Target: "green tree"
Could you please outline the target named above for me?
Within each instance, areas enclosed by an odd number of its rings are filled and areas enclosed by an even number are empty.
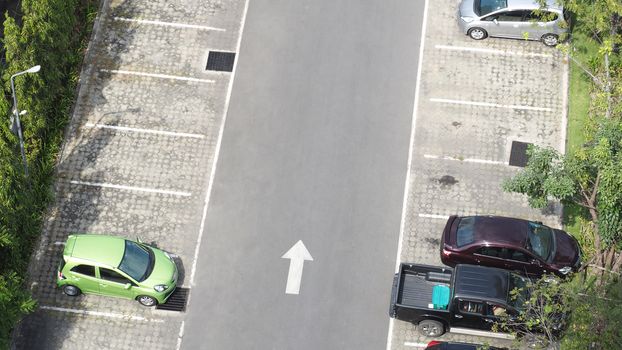
[[[530,158],[526,167],[514,177],[505,181],[503,185],[504,190],[527,195],[530,205],[537,208],[542,208],[551,200],[556,200],[565,205],[576,204],[586,209],[591,219],[591,228],[594,232],[595,264],[599,269],[618,271],[622,264],[622,256],[619,252],[622,247],[622,123],[617,119],[606,119],[601,122],[595,130],[589,142],[581,148],[570,154],[562,155],[550,148],[531,147],[528,152]]]
[[[584,47],[577,47],[571,37],[569,41],[559,47],[569,54],[570,59],[590,77],[596,89],[593,97],[595,105],[599,105],[605,117],[609,118],[622,113],[619,101],[622,95],[622,84],[620,78],[622,74],[622,63],[616,52],[622,45],[622,2],[618,0],[556,0],[559,4],[563,5],[564,9],[572,13],[575,20],[571,21],[572,35],[581,35],[594,43],[598,49],[587,53]],[[587,60],[581,60],[574,54],[579,51],[588,55]],[[547,0],[538,0],[544,9]]]
[[[518,341],[532,347],[540,348],[559,349],[559,341],[567,321],[567,316],[570,311],[571,303],[569,299],[574,295],[569,289],[569,285],[552,276],[544,276],[538,280],[528,281],[524,286],[516,288],[510,292],[510,298],[520,309],[518,314],[512,315],[506,314],[500,315],[497,323],[493,326],[493,330],[507,332],[515,335]]]

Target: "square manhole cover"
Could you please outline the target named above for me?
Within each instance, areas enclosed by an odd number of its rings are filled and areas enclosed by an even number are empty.
[[[156,309],[162,310],[173,311],[177,311],[181,312],[185,311],[188,296],[189,288],[184,288],[178,287],[171,295],[166,302],[167,303],[157,305]]]
[[[206,70],[217,71],[232,72],[236,54],[234,52],[230,52],[210,51],[209,54],[206,67]]]
[[[524,167],[527,165],[528,159],[527,151],[528,147],[531,143],[520,142],[518,141],[513,141],[512,143],[510,156],[509,165],[513,166]]]

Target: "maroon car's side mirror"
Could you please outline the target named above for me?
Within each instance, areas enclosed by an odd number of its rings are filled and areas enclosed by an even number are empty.
[[[532,259],[531,262],[531,264],[539,266],[541,265],[540,261],[536,259]]]

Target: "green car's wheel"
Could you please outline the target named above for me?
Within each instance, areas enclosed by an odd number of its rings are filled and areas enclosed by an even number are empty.
[[[143,295],[137,297],[138,302],[144,306],[145,306],[149,307],[154,306],[157,304],[157,300],[154,298],[149,296],[145,296]]]
[[[71,296],[76,296],[80,294],[81,292],[81,291],[78,287],[71,285],[64,285],[63,287],[63,291],[66,295]]]

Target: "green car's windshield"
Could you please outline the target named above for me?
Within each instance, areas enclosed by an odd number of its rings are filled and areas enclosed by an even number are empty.
[[[476,0],[474,4],[474,12],[479,16],[483,16],[487,14],[495,11],[501,9],[507,8],[507,0]]]
[[[519,312],[523,310],[525,302],[529,299],[529,293],[527,289],[527,280],[519,275],[510,272],[509,277],[508,304],[513,307]]]
[[[550,256],[553,249],[553,240],[554,238],[552,230],[548,227],[534,222],[529,222],[529,227],[526,248],[543,259],[549,261]]]
[[[137,281],[141,282],[146,279],[151,271],[153,263],[153,253],[147,248],[133,241],[125,240],[125,249],[123,257],[118,268]]]

